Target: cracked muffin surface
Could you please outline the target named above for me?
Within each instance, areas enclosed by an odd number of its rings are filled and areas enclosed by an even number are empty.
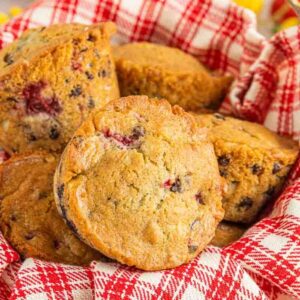
[[[224,219],[228,221],[247,223],[251,223],[255,221],[259,213],[266,203],[272,198],[276,196],[281,189],[289,172],[297,157],[299,150],[298,144],[294,141],[276,134],[259,124],[224,116],[218,113],[212,114],[195,115],[198,124],[209,129],[209,137],[213,144],[218,160],[220,174],[226,182],[226,188],[223,200],[223,205],[225,212]]]
[[[207,140],[206,129],[199,129],[193,118],[179,107],[173,107],[165,100],[150,99],[145,96],[132,96],[113,101],[103,108],[93,112],[76,132],[64,151],[55,175],[54,186],[55,197],[60,213],[67,221],[70,227],[87,243],[107,256],[117,260],[122,263],[147,270],[159,270],[178,266],[191,260],[209,243],[213,236],[217,225],[223,216],[223,210],[221,204],[221,193],[222,185],[212,144]]]
[[[232,81],[232,76],[219,76],[215,73],[211,72],[207,69],[195,58],[178,49],[157,44],[144,42],[132,43],[114,47],[113,50],[120,89],[121,96],[136,95],[146,95],[150,97],[165,98],[173,105],[177,104],[185,109],[194,110],[204,108],[217,108],[226,94]]]
[[[109,38],[115,29],[113,23],[102,23],[89,26],[78,24],[60,24],[32,29],[22,34],[20,38],[0,51],[0,144],[10,153],[19,152],[42,148],[53,151],[61,151],[79,125],[93,109],[103,106],[112,99],[118,98],[119,93],[116,75],[109,42]]]
[[[0,165],[0,228],[4,236],[21,255],[23,258],[32,257],[55,262],[79,265],[85,265],[94,260],[102,259],[102,255],[79,240],[64,222],[58,213],[53,196],[53,178],[58,158],[51,154],[44,152],[33,152],[14,156],[7,161]]]

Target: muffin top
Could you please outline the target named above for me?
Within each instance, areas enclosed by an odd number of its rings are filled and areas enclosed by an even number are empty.
[[[129,62],[133,64],[144,66],[151,65],[151,67],[160,67],[167,71],[182,73],[185,72],[202,72],[206,70],[206,69],[197,59],[190,55],[180,50],[180,49],[157,44],[144,42],[135,42],[137,43],[132,43],[114,47],[113,49],[113,53],[116,60],[121,60]]]
[[[76,132],[66,148],[62,157],[55,176],[55,196],[60,212],[83,240],[104,254],[123,263],[147,270],[156,270],[174,267],[187,262],[197,255],[212,239],[217,225],[223,215],[221,203],[221,183],[213,147],[206,137],[206,129],[199,129],[193,118],[179,107],[173,107],[165,100],[150,99],[145,96],[132,96],[113,101],[102,109],[94,111]]]
[[[218,140],[234,144],[246,145],[252,148],[258,148],[272,150],[280,149],[280,151],[285,151],[296,154],[299,148],[297,142],[293,141],[292,139],[280,136],[260,124],[225,116],[218,113],[212,114],[203,114],[195,115],[199,125],[209,129],[209,137],[214,142]]]
[[[80,265],[84,265],[94,260],[101,258],[100,254],[79,240],[71,231],[58,214],[53,195],[53,177],[58,158],[51,154],[44,152],[33,152],[14,156],[0,166],[0,223],[1,231],[4,236],[19,253],[24,257],[33,257],[50,261]]]
[[[75,40],[79,36],[88,31],[90,32],[91,42],[93,38],[93,32],[97,33],[99,32],[108,38],[115,32],[115,25],[111,22],[101,23],[90,26],[86,25],[73,23],[74,24],[58,24],[47,27],[39,27],[27,30],[16,40],[0,51],[0,76],[10,72],[10,70],[20,63],[25,64],[37,57],[38,57],[47,51],[49,51],[71,39]]]

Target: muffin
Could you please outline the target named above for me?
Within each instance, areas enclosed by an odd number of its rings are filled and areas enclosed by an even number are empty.
[[[89,263],[93,260],[98,260],[102,258],[100,254],[79,240],[68,227],[58,213],[53,196],[53,178],[58,158],[51,154],[44,152],[34,152],[14,156],[7,161],[0,165],[0,228],[4,236],[21,255],[23,258],[30,257],[56,262],[79,265],[85,265]]]
[[[214,145],[215,152],[218,158],[220,174],[226,182],[226,187],[225,194],[223,198],[223,206],[225,210],[224,220],[249,224],[255,221],[258,214],[269,199],[276,196],[280,190],[289,172],[297,157],[299,148],[296,142],[284,137],[279,136],[261,125],[229,117],[217,113],[195,116],[200,127],[205,127],[209,129],[209,135],[210,139]]]
[[[242,225],[234,223],[223,221],[217,227],[215,235],[210,244],[219,247],[225,247],[231,244],[239,239],[244,233],[246,231],[246,227]]]
[[[66,148],[56,172],[54,184],[55,198],[60,212],[70,226],[82,240],[105,255],[125,264],[147,270],[158,270],[176,267],[191,260],[208,244],[214,235],[216,227],[223,216],[221,201],[221,190],[222,186],[217,163],[212,144],[206,138],[206,129],[198,128],[193,117],[186,113],[178,106],[172,107],[166,100],[150,99],[145,96],[131,96],[110,102],[107,106],[93,112],[75,133]]]
[[[111,99],[118,98],[119,92],[109,41],[110,36],[114,30],[114,25],[110,23],[102,23],[90,26],[75,24],[59,24],[47,28],[41,27],[27,31],[17,40],[2,50],[0,54],[0,145],[10,153],[25,151],[42,148],[53,151],[61,151],[75,130],[93,109],[101,107]]]
[[[225,96],[232,81],[232,77],[228,76],[217,76],[204,67],[198,60],[178,49],[161,45],[142,42],[118,46],[113,49],[113,54],[115,59],[117,74],[119,82],[121,96],[136,95],[146,95],[150,97],[165,98],[173,105],[177,104],[188,110],[206,109],[218,107]]]

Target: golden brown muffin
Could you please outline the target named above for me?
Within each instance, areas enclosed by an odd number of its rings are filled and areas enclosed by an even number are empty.
[[[168,100],[172,105],[177,104],[181,106],[185,109],[194,110],[201,108],[217,108],[225,96],[228,89],[232,81],[232,77],[228,76],[215,76],[193,57],[178,49],[156,44],[141,42],[123,45],[114,48],[113,53],[115,58],[117,74],[119,82],[121,96],[136,95],[146,95],[150,97],[164,98]]]
[[[72,226],[83,240],[105,255],[128,265],[132,265],[145,270],[157,270],[175,267],[189,261],[202,251],[214,235],[216,227],[223,216],[221,201],[221,183],[217,163],[212,144],[207,140],[206,129],[198,128],[193,117],[186,113],[178,106],[172,107],[166,100],[150,99],[145,96],[132,96],[113,101],[102,109],[93,112],[75,133],[65,150],[56,172],[54,185],[57,204],[62,215]]]
[[[287,138],[279,136],[261,125],[224,116],[217,113],[215,114],[201,115],[195,116],[200,127],[207,127],[209,130],[209,136],[214,145],[215,152],[218,158],[219,167],[221,176],[225,179],[227,186],[223,200],[223,206],[225,210],[225,220],[236,222],[251,223],[255,220],[258,214],[266,202],[278,192],[281,188],[289,171],[296,160],[299,148],[297,143]]]
[[[90,262],[101,258],[100,254],[86,245],[77,238],[64,222],[62,218],[58,214],[53,195],[53,177],[57,163],[57,159],[54,155],[43,152],[36,152],[34,153],[14,156],[0,166],[0,227],[4,236],[19,253],[24,257],[33,257],[49,261],[80,265],[84,265]]]
[[[109,38],[114,30],[114,25],[110,23],[102,23],[90,26],[77,24],[64,24],[54,25],[48,28],[42,27],[27,31],[17,40],[0,52],[0,144],[10,153],[33,149],[43,148],[49,150],[61,150],[74,132],[92,109],[101,107],[111,99],[118,98],[119,94],[116,76],[109,43]]]
[[[238,240],[243,235],[247,228],[242,225],[237,224],[229,222],[224,221],[220,223],[219,224],[216,230],[215,235],[210,244],[219,247],[225,247]]]

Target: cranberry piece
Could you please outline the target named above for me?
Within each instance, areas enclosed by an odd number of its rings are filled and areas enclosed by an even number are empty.
[[[256,175],[260,175],[264,172],[264,168],[257,164],[255,164],[251,166],[252,174]]]
[[[88,104],[88,108],[94,108],[95,107],[95,103],[92,97],[89,97]]]
[[[134,126],[132,133],[131,138],[135,140],[138,140],[139,138],[144,136],[145,134],[144,128],[140,126],[136,126],[135,128]]]
[[[82,93],[82,89],[80,85],[78,85],[74,87],[71,91],[69,95],[71,97],[77,97],[81,95]]]
[[[105,138],[109,138],[112,137],[112,134],[109,128],[106,128],[102,130],[102,132]]]
[[[30,240],[34,238],[35,234],[31,232],[30,232],[26,234],[25,237],[26,240]]]
[[[12,54],[9,53],[5,54],[5,55],[3,59],[4,62],[8,65],[10,65],[14,62]]]
[[[163,183],[163,187],[166,189],[169,189],[171,186],[171,180],[169,179],[167,180]]]
[[[54,140],[59,139],[57,138],[61,135],[60,134],[57,128],[56,127],[52,127],[50,130],[49,135],[50,139]]]
[[[76,38],[75,39],[74,38],[72,42],[75,46],[78,45],[80,43],[80,39]]]
[[[176,192],[180,192],[178,193],[182,192],[182,187],[181,182],[179,178],[176,178],[175,182],[171,185],[170,190],[170,191],[175,193]]]
[[[85,74],[87,78],[87,79],[92,80],[94,79],[94,75],[91,73],[87,71],[86,70]]]
[[[203,198],[201,192],[198,192],[195,196],[196,201],[200,204],[205,205],[205,201],[204,203]]]
[[[7,152],[0,148],[0,163],[1,163],[9,159],[10,157],[10,156]]]
[[[62,245],[60,241],[56,240],[55,241],[54,239],[53,244],[54,247],[57,251],[61,246]]]
[[[223,166],[227,166],[229,164],[230,160],[227,156],[223,155],[224,156],[220,156],[218,159],[218,161],[219,165]]]
[[[121,143],[126,146],[131,146],[133,143],[133,139],[132,141],[131,137],[124,136],[117,134],[115,135],[115,139]]]
[[[132,133],[132,134],[128,136],[119,134],[120,133],[115,133],[111,132],[109,128],[105,128],[102,132],[105,138],[110,138],[119,143],[125,146],[133,148],[137,148],[141,145],[140,144],[138,141],[140,137],[144,136],[144,128],[141,127],[141,126],[137,126],[133,128]]]
[[[82,64],[80,62],[76,61],[73,60],[71,63],[71,65],[72,69],[76,71],[76,70],[80,70],[81,72],[82,68]]]
[[[99,71],[98,74],[99,77],[107,77],[108,75],[108,74],[107,70],[103,69]]]
[[[274,174],[278,173],[281,169],[282,167],[280,163],[274,163],[273,165],[272,174]]]
[[[87,41],[94,42],[97,40],[97,37],[93,35],[90,33],[88,36]]]
[[[116,141],[126,146],[130,146],[133,142],[133,141],[130,137],[124,136],[120,135],[122,134],[114,133],[113,133],[109,130],[111,129],[104,129],[103,132],[105,138],[111,138]]]
[[[26,111],[28,114],[45,113],[46,113],[52,116],[55,116],[62,111],[58,100],[55,96],[47,98],[47,97],[42,96],[41,91],[48,85],[43,81],[33,83],[29,83],[23,90],[22,94],[26,104]]]
[[[182,192],[182,188],[181,181],[178,177],[177,179],[176,177],[175,182],[171,183],[173,182],[169,179],[167,180],[163,183],[163,186],[165,189],[169,189],[170,191],[175,193],[176,192]]]
[[[120,135],[121,134],[115,133],[112,136],[112,138],[116,140],[116,141],[121,143],[122,144],[126,146],[129,146],[132,142],[132,141],[129,137]]]
[[[221,170],[219,171],[220,175],[221,176],[225,178],[228,176],[228,172],[224,170]]]
[[[57,195],[59,199],[62,199],[64,192],[64,184],[62,184],[58,186],[57,191]]]
[[[13,215],[15,214],[11,215],[10,219],[12,220],[10,221],[16,221],[17,219],[15,215]]]
[[[245,196],[247,197],[242,198],[240,202],[237,206],[237,207],[239,210],[242,209],[247,210],[251,208],[253,204],[253,200],[249,197]]]

